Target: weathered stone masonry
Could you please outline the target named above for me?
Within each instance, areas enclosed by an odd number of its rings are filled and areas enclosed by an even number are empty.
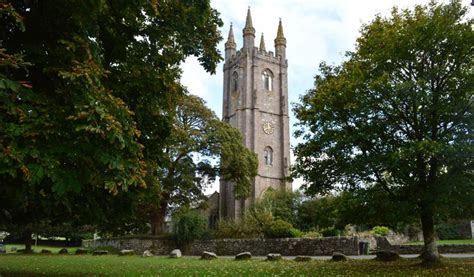
[[[297,238],[275,239],[229,239],[207,240],[195,241],[181,248],[184,255],[200,255],[204,251],[214,252],[218,255],[234,255],[241,252],[248,251],[255,255],[263,256],[269,253],[279,253],[286,256],[309,255],[307,256],[331,255],[336,251],[341,252],[347,255],[358,255],[358,237],[330,237],[328,238]],[[178,247],[173,240],[131,239],[103,239],[95,241],[91,240],[82,242],[84,247],[89,247],[110,246],[119,249],[132,249],[139,253],[151,249],[155,255],[168,255],[170,251]]]

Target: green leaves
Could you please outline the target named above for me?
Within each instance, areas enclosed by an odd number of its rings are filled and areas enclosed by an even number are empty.
[[[474,199],[472,170],[474,149],[472,144],[473,124],[473,107],[472,103],[474,79],[472,46],[474,42],[473,19],[467,17],[467,8],[462,6],[460,1],[453,1],[448,4],[439,4],[435,2],[409,10],[394,9],[389,17],[378,16],[371,22],[362,26],[355,53],[347,54],[347,60],[339,66],[333,67],[321,64],[320,74],[315,77],[315,87],[307,92],[294,109],[299,121],[296,135],[307,140],[294,149],[297,157],[293,177],[303,177],[307,193],[312,195],[328,193],[335,189],[346,189],[361,188],[371,194],[383,193],[394,201],[404,201],[413,207],[428,206],[436,210],[435,214],[447,214],[458,209],[454,206],[465,207],[465,215],[474,213],[470,201],[454,201],[454,196],[462,192]]]

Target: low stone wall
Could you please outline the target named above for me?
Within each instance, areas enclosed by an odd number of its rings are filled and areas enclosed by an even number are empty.
[[[424,245],[392,245],[388,242],[386,238],[381,237],[377,239],[377,249],[391,250],[396,252],[399,254],[421,254]],[[438,249],[439,253],[443,254],[452,253],[474,253],[474,245],[467,244],[463,245],[459,244],[460,245],[438,245]]]
[[[332,255],[336,250],[347,255],[358,255],[358,237],[330,237],[328,238],[297,238],[275,239],[228,239],[201,241],[196,241],[184,248],[185,253],[189,255],[198,255],[204,251],[209,251],[214,252],[219,255],[234,255],[240,252],[248,251],[255,255],[263,256],[269,253],[279,253],[286,256],[307,255],[313,256],[324,255]]]
[[[451,253],[453,254],[458,253],[474,253],[474,245],[438,245],[438,252],[442,254],[446,254]],[[392,246],[392,250],[400,254],[421,254],[423,246],[421,245],[394,245]]]
[[[329,237],[327,238],[297,238],[275,239],[222,239],[195,241],[184,246],[179,247],[185,255],[199,255],[204,251],[210,251],[220,255],[234,255],[238,253],[248,251],[255,255],[263,256],[269,253],[279,253],[286,256],[307,255],[313,256],[324,255],[332,255],[336,250],[347,255],[358,255],[358,237]],[[119,249],[132,249],[140,253],[148,249],[152,250],[155,255],[165,255],[169,254],[171,250],[178,247],[173,240],[151,239],[103,239],[99,240],[91,240],[83,242],[83,247],[91,247],[110,246]]]
[[[82,246],[87,248],[104,247],[113,247],[120,250],[125,249],[133,249],[138,253],[142,253],[146,250],[152,250],[155,255],[168,255],[172,250],[176,248],[175,241],[171,240],[161,239],[100,239],[96,240],[83,240]]]

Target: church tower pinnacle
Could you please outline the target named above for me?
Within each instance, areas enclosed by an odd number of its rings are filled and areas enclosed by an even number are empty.
[[[261,36],[259,50],[264,51],[266,51],[264,38],[264,34],[262,32]]]
[[[255,36],[255,28],[253,27],[251,13],[250,8],[249,6],[247,13],[246,22],[245,26],[243,30],[243,36],[244,40],[243,45],[244,43],[243,48],[252,50],[254,46]]]
[[[281,19],[280,18],[277,32],[277,36],[274,41],[275,45],[275,49],[276,53],[277,56],[281,56],[283,60],[286,59],[286,39],[284,36],[283,32],[283,28]]]
[[[227,59],[235,55],[236,51],[236,43],[234,37],[233,31],[233,27],[232,22],[230,26],[227,42],[225,44],[225,58]]]

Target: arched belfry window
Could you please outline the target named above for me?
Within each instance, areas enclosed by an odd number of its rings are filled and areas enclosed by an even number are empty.
[[[239,73],[235,72],[232,75],[232,80],[231,85],[232,91],[238,91],[238,77],[239,79],[238,74]]]
[[[267,69],[267,70],[264,71],[262,75],[262,79],[264,84],[264,89],[268,91],[272,91],[273,89],[273,75],[271,71]]]
[[[265,165],[272,165],[273,163],[273,151],[271,147],[270,146],[266,146],[264,150],[264,161]]]

